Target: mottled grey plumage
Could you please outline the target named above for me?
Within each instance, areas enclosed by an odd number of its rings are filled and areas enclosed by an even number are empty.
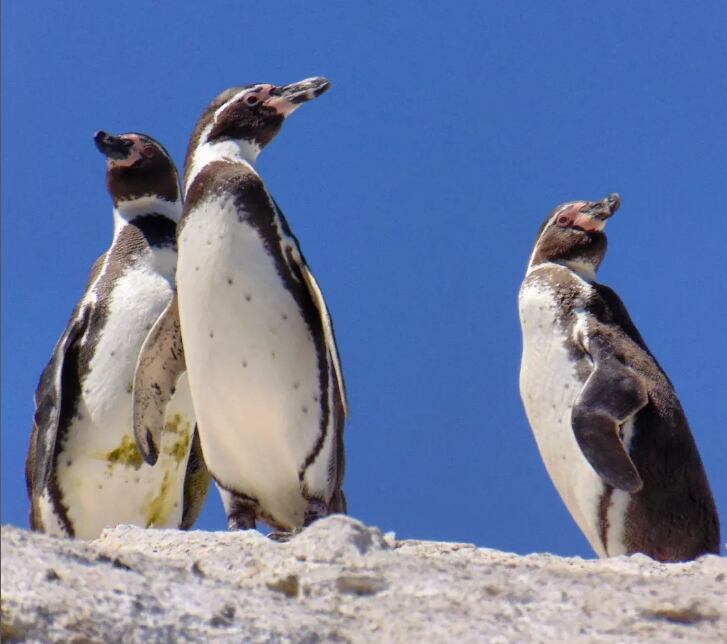
[[[719,551],[719,523],[709,485],[686,418],[669,379],[647,347],[618,296],[611,289],[595,282],[595,274],[606,251],[605,222],[618,208],[619,198],[614,195],[600,202],[573,202],[559,206],[547,219],[537,239],[525,279],[520,290],[520,311],[524,345],[520,384],[525,408],[548,472],[572,515],[599,556],[642,553],[661,561],[680,561]]]

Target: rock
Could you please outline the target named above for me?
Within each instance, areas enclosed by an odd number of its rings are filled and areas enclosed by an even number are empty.
[[[595,561],[538,554],[524,557],[465,544],[401,541],[348,517],[335,516],[320,521],[285,543],[276,543],[255,532],[184,532],[123,526],[105,531],[98,540],[87,542],[58,539],[8,526],[2,528],[2,641],[83,642],[288,642],[312,644],[319,642],[600,642],[715,642],[727,639],[727,560],[711,555],[692,563],[663,565],[642,556]]]

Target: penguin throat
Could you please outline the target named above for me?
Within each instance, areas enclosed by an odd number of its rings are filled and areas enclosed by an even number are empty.
[[[253,141],[238,139],[225,139],[221,140],[206,141],[197,147],[193,155],[185,183],[185,191],[189,189],[196,177],[207,164],[217,161],[224,161],[236,163],[244,163],[254,167],[257,157],[262,149]]]
[[[596,273],[598,266],[588,262],[573,260],[564,260],[556,262],[566,267],[574,272],[583,279],[590,282],[595,282],[597,278]]]
[[[131,221],[137,217],[152,214],[162,215],[167,217],[178,224],[182,211],[182,204],[181,200],[171,202],[159,197],[158,195],[145,195],[129,200],[120,200],[115,204],[114,213],[114,235]]]

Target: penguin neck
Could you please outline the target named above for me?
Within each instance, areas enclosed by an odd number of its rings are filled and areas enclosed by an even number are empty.
[[[561,264],[574,272],[585,281],[593,283],[597,281],[596,269],[592,264],[587,262],[568,261]]]
[[[252,141],[241,139],[234,140],[227,139],[225,140],[206,141],[195,149],[188,170],[185,183],[185,193],[189,188],[196,177],[206,165],[213,162],[221,161],[244,164],[254,169],[257,158],[261,150],[260,146]]]
[[[127,266],[133,266],[137,270],[146,270],[160,275],[173,282],[176,265],[176,243],[177,221],[169,212],[160,212],[163,208],[153,206],[149,209],[137,211],[132,217],[128,212],[124,213],[129,218],[123,218],[115,209],[115,231],[109,253]]]
[[[179,221],[182,211],[182,202],[179,200],[172,202],[155,195],[147,195],[140,197],[116,202],[113,213],[114,221],[114,239],[118,236],[121,230],[133,220],[142,217],[150,215],[156,215],[165,217],[169,219],[176,225]]]
[[[583,280],[587,282],[593,283],[597,282],[596,268],[591,263],[574,261],[560,260],[542,261],[534,262],[531,260],[527,270],[528,274],[544,266],[560,266],[574,273]]]

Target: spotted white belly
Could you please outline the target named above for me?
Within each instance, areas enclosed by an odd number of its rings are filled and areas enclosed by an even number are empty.
[[[78,538],[96,538],[104,528],[120,524],[162,527],[178,527],[182,515],[184,477],[194,426],[194,414],[186,378],[180,379],[174,399],[168,409],[158,465],[152,467],[144,463],[135,443],[133,432],[131,384],[140,347],[149,329],[172,295],[172,288],[168,279],[148,269],[129,271],[118,280],[110,300],[107,320],[90,363],[74,418],[56,464],[56,475],[68,517]],[[48,492],[40,500],[41,519],[46,530],[53,534],[65,534],[53,512]]]
[[[571,413],[575,400],[583,386],[567,348],[570,339],[555,317],[558,305],[549,287],[541,282],[529,280],[524,283],[519,296],[519,308],[523,339],[523,352],[520,375],[520,390],[526,413],[547,471],[570,513],[599,556],[606,554],[599,535],[599,504],[605,485],[586,460],[578,446],[571,424]]]
[[[200,429],[200,437],[207,466],[219,484],[256,498],[267,512],[277,520],[288,525],[302,525],[305,503],[298,474],[320,435],[321,416],[318,360],[311,334],[292,295],[284,287],[275,264],[258,233],[244,218],[240,221],[232,199],[218,196],[198,205],[185,227],[180,238],[178,272],[180,319],[190,383]],[[321,456],[316,463],[324,469],[327,460]],[[310,489],[311,493],[324,495],[324,490]]]

